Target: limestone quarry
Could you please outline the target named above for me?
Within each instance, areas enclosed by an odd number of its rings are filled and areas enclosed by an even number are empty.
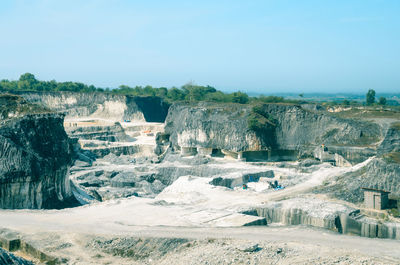
[[[385,117],[367,115],[355,118],[344,110],[331,112],[317,105],[285,104],[263,104],[256,109],[250,105],[206,102],[169,104],[157,97],[122,96],[102,93],[44,92],[19,92],[14,96],[0,94],[0,264],[135,264],[400,264],[400,166],[399,161],[400,131],[400,115]],[[363,188],[390,192],[384,209],[374,209],[365,204]],[[248,121],[256,117],[265,120],[262,126],[253,129]]]

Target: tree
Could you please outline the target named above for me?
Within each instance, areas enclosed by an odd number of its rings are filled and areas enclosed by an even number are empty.
[[[32,90],[34,87],[38,82],[33,74],[29,73],[25,73],[20,76],[17,86],[18,86],[18,89],[23,90]]]
[[[183,100],[185,96],[185,93],[181,90],[175,87],[172,87],[172,88],[168,90],[167,97],[168,98],[172,101],[176,101]]]
[[[366,95],[366,104],[368,105],[372,105],[375,101],[375,96],[376,94],[374,90],[373,89],[369,89]]]
[[[206,86],[201,86],[197,85],[192,82],[190,82],[182,86],[182,91],[184,92],[186,100],[192,102],[205,100],[206,96],[207,95],[213,93],[217,91],[215,88],[208,85]]]
[[[158,88],[156,92],[156,96],[163,98],[167,97],[168,91],[168,89],[164,87],[159,87],[161,88]]]
[[[380,97],[378,103],[380,105],[386,105],[387,101],[385,97]]]
[[[26,81],[30,83],[36,83],[37,81],[34,75],[30,73],[24,73],[26,74],[22,74],[19,79],[19,81]]]
[[[239,91],[237,92],[232,93],[232,102],[236,103],[245,104],[249,101],[248,95]]]

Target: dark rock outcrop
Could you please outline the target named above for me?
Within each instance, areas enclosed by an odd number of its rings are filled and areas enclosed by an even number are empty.
[[[144,117],[147,122],[164,122],[166,118],[168,113],[169,105],[160,98],[158,97],[132,97],[128,96],[127,99],[127,104],[129,107],[132,103],[138,106],[139,110],[143,113]]]
[[[75,203],[70,187],[69,180],[67,176],[68,170],[72,163],[72,147],[63,127],[63,123],[64,115],[51,113],[45,114],[32,114],[9,120],[2,121],[0,125],[0,208],[7,208],[11,209],[20,208],[58,208]]]
[[[383,141],[382,142],[378,148],[378,154],[381,155],[391,152],[400,152],[400,123],[393,123],[387,131]]]
[[[33,265],[33,263],[22,258],[18,257],[11,253],[1,248],[0,249],[0,264],[17,265]]]

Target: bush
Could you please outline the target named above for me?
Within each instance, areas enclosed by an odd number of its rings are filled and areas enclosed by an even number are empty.
[[[254,131],[260,131],[264,129],[269,125],[270,125],[270,121],[263,116],[259,114],[255,113],[251,113],[249,116],[248,121],[248,128]]]
[[[232,93],[232,102],[235,103],[245,104],[248,103],[249,99],[248,95],[239,91],[240,92],[236,92]]]
[[[390,153],[386,153],[388,154],[383,155],[383,159],[388,163],[393,163],[400,164],[400,152],[392,152]]]
[[[385,97],[380,97],[378,103],[380,105],[386,105],[387,101]]]

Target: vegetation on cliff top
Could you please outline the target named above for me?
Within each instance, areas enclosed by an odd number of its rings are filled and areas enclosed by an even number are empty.
[[[30,113],[30,114],[35,113],[39,113],[48,112],[49,110],[41,106],[29,103],[26,100],[19,96],[8,94],[0,94],[0,120],[19,116],[23,114]]]

